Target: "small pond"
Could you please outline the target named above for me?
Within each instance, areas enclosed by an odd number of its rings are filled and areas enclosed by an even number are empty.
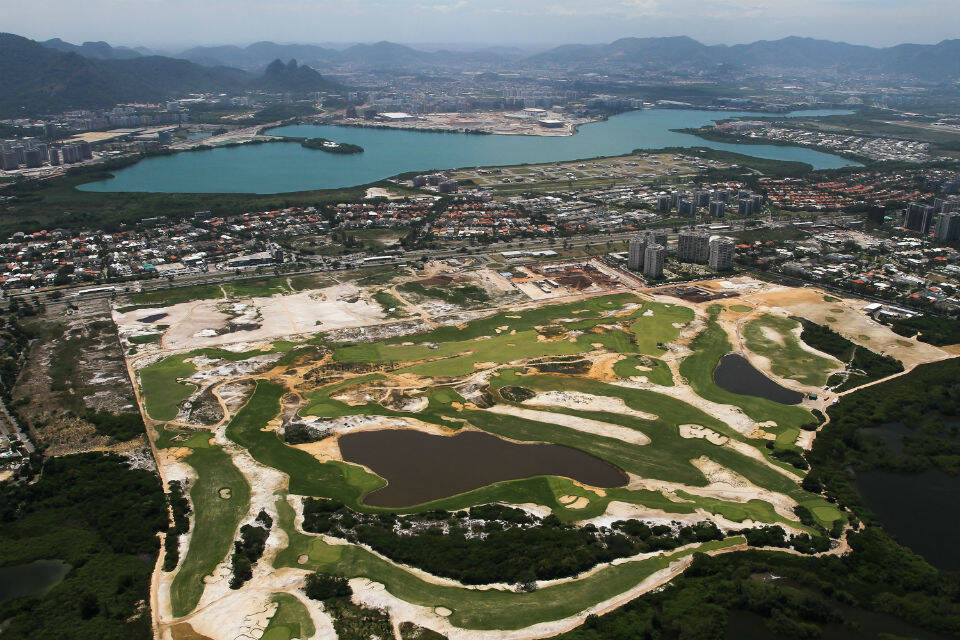
[[[39,560],[31,563],[4,567],[0,567],[0,601],[12,598],[27,596],[38,596],[42,595],[61,582],[70,570],[72,566],[59,560]]]
[[[365,496],[364,504],[393,508],[415,505],[473,490],[501,481],[548,475],[567,477],[590,486],[609,488],[624,485],[627,481],[626,475],[614,465],[575,449],[553,444],[517,444],[486,433],[468,432],[449,437],[402,429],[383,430],[345,434],[338,442],[344,460],[364,465],[388,481],[386,486]]]
[[[739,354],[731,353],[722,357],[713,374],[713,381],[721,388],[732,393],[764,398],[781,404],[792,405],[798,404],[805,398],[803,393],[787,388],[775,382],[758,370],[745,358]]]

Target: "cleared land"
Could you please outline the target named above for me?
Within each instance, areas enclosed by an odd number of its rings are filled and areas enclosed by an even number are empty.
[[[796,444],[801,427],[817,423],[811,409],[728,392],[715,385],[712,374],[721,358],[740,344],[771,363],[772,376],[819,388],[838,363],[816,354],[799,341],[797,325],[757,300],[770,292],[760,287],[729,306],[675,302],[629,293],[580,297],[560,304],[466,311],[437,324],[416,298],[403,306],[416,320],[393,321],[378,315],[394,304],[382,287],[408,277],[385,271],[364,284],[341,285],[377,307],[377,324],[351,328],[329,323],[327,333],[293,331],[267,339],[228,335],[220,347],[174,349],[177,321],[132,359],[162,470],[168,477],[187,479],[194,518],[177,571],[159,576],[158,589],[169,596],[170,614],[161,612],[160,626],[188,623],[208,634],[218,615],[268,616],[261,629],[270,640],[287,640],[330,627],[329,617],[296,594],[309,570],[350,578],[355,602],[389,611],[394,623],[411,622],[441,634],[483,634],[486,639],[513,629],[515,640],[577,625],[586,611],[638,594],[682,569],[694,551],[717,552],[743,543],[741,528],[775,524],[796,535],[822,536],[845,522],[846,515],[821,497],[803,489],[802,452]],[[409,567],[335,535],[306,533],[300,519],[303,497],[334,500],[363,517],[391,518],[494,504],[514,505],[573,524],[605,527],[620,519],[692,523],[711,519],[726,538],[662,553],[643,554],[524,592],[510,588],[477,589]],[[367,505],[364,497],[386,483],[375,470],[344,462],[338,445],[341,434],[386,429],[415,429],[444,437],[475,429],[515,443],[549,443],[578,450],[619,467],[629,477],[625,485],[612,488],[586,487],[560,475],[517,478],[398,509]],[[232,544],[240,524],[251,521],[263,509],[274,523],[264,554],[240,592],[224,593]],[[304,296],[323,306],[330,296],[264,278],[260,288],[231,290],[230,297],[247,296],[262,308]],[[202,427],[185,408],[209,392],[223,418]],[[272,599],[255,611],[238,596],[248,591]],[[180,313],[178,307],[216,303],[181,301],[149,313]],[[396,452],[427,460],[420,468],[430,471],[428,452]],[[134,310],[130,322],[146,310]]]

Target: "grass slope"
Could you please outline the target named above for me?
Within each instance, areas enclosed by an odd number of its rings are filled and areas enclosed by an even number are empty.
[[[327,545],[318,537],[301,534],[293,529],[294,511],[285,500],[278,501],[279,525],[288,533],[289,545],[278,556],[275,566],[310,568],[347,577],[367,577],[383,584],[390,593],[406,601],[426,607],[445,607],[451,610],[451,624],[468,629],[518,629],[538,623],[565,618],[630,589],[652,574],[696,550],[684,550],[643,560],[606,567],[585,578],[525,593],[494,590],[485,591],[437,585],[426,581],[360,547]],[[744,543],[741,538],[735,537],[713,543],[707,543],[697,550],[717,549]],[[302,554],[308,557],[306,565],[300,565],[297,560]]]
[[[747,348],[759,355],[769,359],[774,374],[782,378],[795,380],[804,384],[823,388],[830,373],[838,367],[837,363],[830,359],[815,355],[803,347],[794,332],[800,328],[800,323],[791,319],[765,314],[747,323],[743,328],[742,334]],[[765,331],[776,333],[777,339],[770,338]]]
[[[250,488],[242,473],[234,466],[228,454],[217,446],[198,447],[184,460],[197,472],[197,478],[190,491],[190,497],[195,517],[187,552],[171,584],[170,595],[172,612],[175,617],[186,615],[194,609],[202,596],[204,588],[204,580],[229,553],[239,524],[248,513],[250,502]],[[229,498],[223,498],[221,490],[229,490]]]
[[[264,630],[261,640],[293,640],[299,638],[311,638],[315,632],[315,627],[306,606],[295,596],[285,593],[276,593],[271,596],[271,601],[278,604],[277,610]]]

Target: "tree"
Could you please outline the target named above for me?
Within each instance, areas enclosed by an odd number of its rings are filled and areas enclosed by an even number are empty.
[[[303,592],[310,598],[314,600],[322,601],[340,597],[348,597],[352,595],[352,590],[345,579],[341,577],[316,572],[307,577]]]

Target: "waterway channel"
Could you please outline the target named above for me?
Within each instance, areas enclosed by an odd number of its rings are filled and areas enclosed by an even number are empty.
[[[700,146],[768,159],[804,162],[819,170],[857,165],[847,159],[801,147],[735,144],[710,141],[671,130],[701,127],[718,119],[767,115],[742,112],[654,109],[617,114],[604,121],[585,124],[573,136],[557,137],[504,135],[481,135],[335,126],[298,125],[273,129],[272,134],[295,137],[322,138],[360,145],[366,152],[352,155],[332,154],[305,148],[295,142],[248,145],[187,152],[150,158],[116,172],[113,178],[80,186],[80,190],[102,192],[219,193],[276,193],[357,186],[411,171],[563,161],[628,153],[635,149]],[[794,111],[791,116],[845,114],[849,111]]]

